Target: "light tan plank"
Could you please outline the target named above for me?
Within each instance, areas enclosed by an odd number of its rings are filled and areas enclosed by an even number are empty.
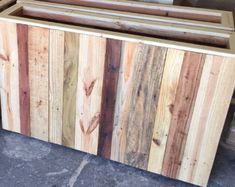
[[[16,24],[12,23],[7,23],[1,22],[0,25],[0,61],[1,84],[0,86],[2,114],[2,125],[4,129],[16,132],[20,132],[20,108],[19,103],[20,105],[19,98],[19,67],[18,56],[17,35]]]
[[[75,133],[76,111],[76,102],[77,84],[78,74],[79,52],[79,34],[67,32],[65,32],[65,44],[64,59],[65,57],[64,66],[64,78],[63,109],[63,126],[62,141],[63,145],[65,145],[74,148],[75,146]]]
[[[76,123],[75,148],[93,154],[97,154],[98,144],[99,125],[101,108],[102,91],[103,83],[104,68],[106,47],[106,39],[99,37],[95,37],[87,35],[80,35],[79,62],[78,74],[77,97],[77,102]]]
[[[182,162],[182,166],[178,178],[181,180],[187,181],[202,186],[206,186],[210,175],[220,137],[227,112],[234,88],[235,84],[235,60],[214,56],[207,56],[204,69],[203,70],[201,81],[197,98],[195,104],[195,108],[193,113],[188,136]]]
[[[30,26],[28,32],[29,40],[28,38],[29,58],[29,73],[30,95],[30,110],[31,136],[43,140],[48,141],[48,123],[49,125],[48,118],[48,86],[49,76],[48,78],[49,72],[48,68],[49,50],[49,30],[44,28],[34,27]]]
[[[167,54],[165,66],[159,99],[154,128],[149,159],[148,170],[155,173],[161,173],[162,166],[165,152],[168,134],[172,117],[172,106],[175,101],[176,93],[178,85],[181,69],[184,57],[184,53],[185,52],[173,49],[169,49]]]
[[[54,143],[61,144],[62,144],[62,125],[63,121],[62,117],[63,111],[63,92],[64,70],[64,32],[62,31],[54,30],[50,30],[50,35],[49,64],[49,102],[49,141]]]

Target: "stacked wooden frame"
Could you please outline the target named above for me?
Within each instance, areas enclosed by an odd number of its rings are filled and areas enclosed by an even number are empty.
[[[3,128],[47,141],[67,146],[153,172],[202,186],[206,186],[213,163],[226,115],[235,85],[235,37],[233,32],[203,27],[202,28],[188,25],[180,26],[176,23],[136,20],[132,18],[122,18],[110,15],[102,15],[74,10],[27,4],[17,4],[2,13],[0,19],[0,27],[1,91]]]

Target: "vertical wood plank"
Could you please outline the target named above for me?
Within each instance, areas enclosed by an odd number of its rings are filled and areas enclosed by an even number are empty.
[[[49,30],[44,28],[29,26],[28,30],[28,34],[29,38],[28,41],[29,67],[30,101],[30,116],[31,132],[31,136],[42,140],[48,141],[49,132],[48,131],[48,123],[49,125],[48,118],[48,96],[49,88],[48,90],[49,72],[48,66],[49,54]]]
[[[152,172],[160,174],[161,173],[164,156],[170,125],[172,117],[172,107],[175,101],[176,94],[182,65],[184,57],[184,51],[177,50],[173,49],[168,49],[165,65],[163,77],[159,99],[155,122],[152,141],[151,142],[151,147],[148,166],[148,170]]]
[[[93,154],[97,154],[99,129],[101,110],[101,104],[103,83],[103,79],[105,63],[106,41],[104,38],[85,35],[80,35],[79,62],[78,74],[77,97],[76,123],[75,147],[80,150]]]
[[[124,42],[122,48],[123,48],[122,52],[122,56],[119,73],[117,92],[116,102],[115,106],[114,123],[112,138],[111,155],[111,159],[117,161],[124,163],[124,158],[126,146],[127,131],[126,130],[127,128],[126,123],[121,122],[121,119],[124,119],[127,114],[122,108],[126,108],[131,104],[129,103],[131,99],[125,99],[127,98],[131,98],[131,93],[128,89],[132,83],[132,79],[133,69],[134,60],[133,60],[137,50],[138,44],[136,43],[128,42]]]
[[[19,66],[18,55],[17,32],[17,28],[16,24],[12,23],[0,22],[0,44],[1,74],[1,95],[2,117],[3,129],[4,129],[20,133],[21,129],[20,124],[20,115],[19,84]]]
[[[164,68],[165,58],[167,50],[166,48],[154,47],[140,44],[136,49],[135,53],[132,57],[132,62],[125,61],[133,66],[129,66],[129,64],[125,64],[126,71],[130,71],[131,72],[122,74],[123,76],[129,74],[126,81],[130,81],[127,88],[126,92],[130,94],[125,96],[124,101],[123,100],[120,107],[123,114],[124,115],[119,118],[117,123],[119,123],[126,128],[124,132],[126,135],[125,141],[126,144],[124,149],[121,154],[124,154],[124,163],[141,168],[146,169],[147,167],[149,153],[156,112],[163,70]],[[130,67],[131,71],[128,70]]]
[[[182,162],[182,166],[178,178],[181,180],[193,183],[202,186],[206,186],[209,178],[216,152],[226,115],[235,85],[235,61],[231,59],[227,59],[222,57],[207,55],[200,83],[198,95],[196,100],[191,122],[188,136]],[[220,101],[222,97],[224,101]]]
[[[118,40],[107,39],[106,51],[105,62],[104,78],[102,96],[102,103],[101,116],[100,125],[99,136],[98,155],[106,158],[110,158],[111,154],[112,135],[113,131],[114,114],[116,97],[117,91],[117,87],[119,72],[120,62],[121,58],[122,42]]]
[[[49,54],[49,141],[54,143],[61,144],[62,144],[62,128],[63,118],[62,120],[63,112],[63,91],[64,69],[64,32],[62,31],[54,30],[50,30],[50,38],[49,45],[50,43]]]
[[[21,132],[22,134],[30,136],[31,135],[30,128],[30,93],[29,86],[28,57],[28,27],[27,25],[17,24],[18,47],[19,71],[19,88],[20,110],[20,114]]]
[[[68,146],[72,148],[75,148],[75,134],[76,112],[76,100],[77,86],[78,73],[79,53],[79,34],[72,33],[68,32],[65,32],[65,40],[64,61],[64,81],[63,102],[63,124],[62,143],[63,145]]]
[[[185,55],[183,64],[180,76],[180,79],[176,95],[175,103],[172,107],[172,117],[170,126],[170,130],[168,136],[166,150],[163,162],[162,173],[163,175],[175,178],[177,177],[179,170],[181,166],[182,156],[183,150],[184,152],[185,142],[187,137],[191,114],[194,104],[198,89],[199,81],[201,75],[202,67],[204,63],[204,59],[202,54],[190,52],[186,52]]]

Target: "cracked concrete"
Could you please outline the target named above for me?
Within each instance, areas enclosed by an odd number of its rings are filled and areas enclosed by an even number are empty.
[[[47,143],[30,138],[25,137],[21,135],[0,130],[0,187],[85,187],[147,187],[155,186],[160,187],[189,187],[194,186],[182,182],[169,179],[161,176],[114,162],[98,157],[86,154],[82,152],[73,150],[65,147]],[[226,149],[222,147],[219,151],[208,187],[232,187],[235,183],[235,152]]]

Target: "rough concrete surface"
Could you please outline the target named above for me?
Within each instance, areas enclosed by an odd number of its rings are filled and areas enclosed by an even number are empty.
[[[44,142],[6,131],[0,130],[0,187],[67,187],[77,186],[80,187],[132,187],[150,187],[154,186],[161,187],[189,187],[194,186],[182,182],[169,179],[158,175],[134,168],[130,167],[98,157],[87,154],[60,146]],[[232,187],[235,183],[235,152],[226,149],[226,148],[220,147],[210,182],[209,187]]]

